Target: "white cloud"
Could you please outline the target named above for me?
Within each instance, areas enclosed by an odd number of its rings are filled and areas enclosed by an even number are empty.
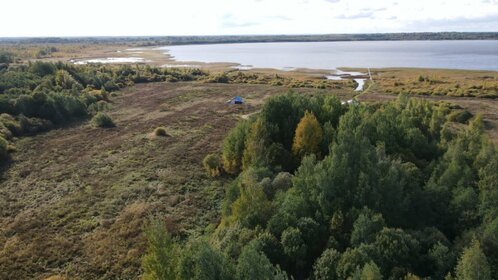
[[[143,0],[139,1],[125,0],[44,0],[4,0],[1,5],[2,13],[0,20],[0,36],[41,36],[138,35],[204,35],[227,34],[294,34],[317,33],[355,33],[421,31],[498,31],[498,0],[375,0],[235,0]]]

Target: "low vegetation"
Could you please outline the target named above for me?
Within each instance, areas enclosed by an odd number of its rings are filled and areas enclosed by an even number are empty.
[[[373,78],[376,86],[373,90],[383,93],[400,94],[400,93],[421,95],[434,96],[468,97],[491,98],[493,99],[498,98],[498,73],[490,71],[474,71],[452,70],[444,70],[396,69],[378,69],[374,71]]]
[[[209,154],[204,158],[203,163],[203,165],[208,175],[215,177],[219,176],[221,171],[221,167],[220,160],[218,155],[210,154]]]
[[[92,124],[96,127],[106,128],[115,127],[115,124],[110,116],[104,113],[98,112],[92,119]]]
[[[354,80],[337,80],[317,79],[319,78],[311,79],[308,77],[302,77],[300,78],[283,75],[236,71],[231,71],[221,74],[214,74],[209,76],[205,81],[210,82],[235,83],[239,84],[243,83],[252,84],[266,84],[274,86],[284,86],[290,88],[305,88],[328,89],[351,89],[355,88]]]
[[[336,97],[308,96],[290,93],[268,99],[259,114],[240,122],[225,138],[222,155],[225,172],[238,176],[226,186],[221,222],[204,236],[179,241],[161,226],[152,224],[159,237],[149,238],[149,247],[143,265],[145,275],[153,279],[435,279],[492,279],[498,276],[498,205],[497,150],[483,133],[483,123],[480,115],[473,117],[467,125],[456,126],[448,119],[451,109],[446,103],[434,103],[400,96],[397,100],[382,104],[365,104],[342,105]],[[162,245],[154,240],[165,240]],[[186,248],[181,250],[165,248]]]

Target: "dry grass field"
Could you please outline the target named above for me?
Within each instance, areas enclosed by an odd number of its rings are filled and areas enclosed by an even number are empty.
[[[388,68],[384,69],[372,69],[372,75],[378,90],[384,93],[396,94],[403,93],[419,95],[465,97],[498,98],[498,72],[488,71],[445,70],[441,69]]]

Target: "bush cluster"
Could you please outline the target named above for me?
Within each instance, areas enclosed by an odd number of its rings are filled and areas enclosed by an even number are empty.
[[[216,177],[220,175],[222,166],[220,161],[219,156],[213,154],[209,154],[204,158],[203,163],[203,165],[205,169],[209,176]]]

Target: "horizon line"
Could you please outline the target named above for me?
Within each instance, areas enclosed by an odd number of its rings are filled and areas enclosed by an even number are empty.
[[[416,31],[412,32],[378,32],[356,33],[298,33],[294,34],[290,33],[270,34],[229,34],[189,35],[85,35],[73,36],[69,35],[47,36],[0,36],[0,39],[23,39],[46,38],[146,38],[187,37],[228,37],[235,36],[242,37],[257,36],[261,37],[282,36],[314,36],[347,35],[376,35],[383,34],[381,35],[394,34],[439,34],[443,33],[466,34],[478,33],[481,34],[496,34],[498,31]]]

